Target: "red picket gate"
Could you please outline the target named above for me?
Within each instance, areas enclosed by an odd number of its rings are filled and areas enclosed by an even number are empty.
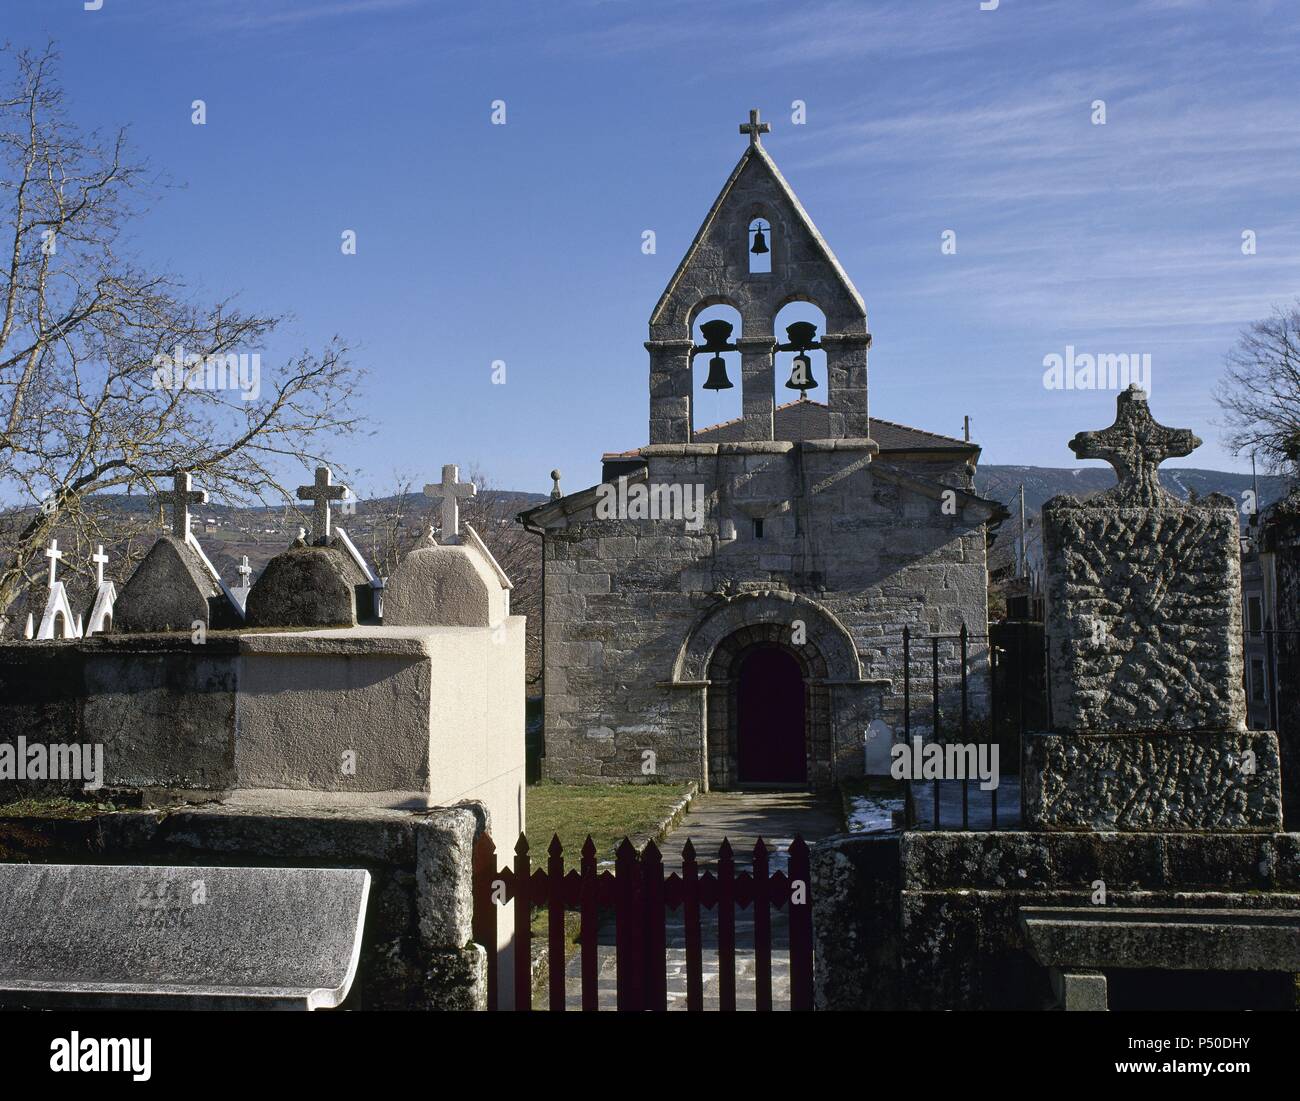
[[[549,1009],[565,1010],[565,912],[580,912],[581,1005],[584,1012],[598,1009],[598,928],[601,911],[614,913],[617,1005],[619,1011],[667,1010],[666,914],[682,907],[686,950],[687,1010],[703,1010],[703,955],[700,908],[717,911],[720,1009],[736,1010],[736,910],[753,909],[756,1009],[772,1010],[772,908],[788,911],[791,1010],[813,1009],[813,948],[808,845],[799,837],[788,847],[789,872],[769,872],[768,849],[761,839],[753,847],[753,870],[737,872],[731,845],[723,840],[716,870],[700,870],[692,842],[683,846],[683,871],[665,876],[660,850],[652,841],[639,853],[626,838],[617,850],[614,870],[597,871],[596,850],[589,836],[581,851],[581,870],[564,872],[563,849],[557,836],[551,840],[546,868],[531,868],[527,836],[518,837],[513,867],[498,868],[495,845],[486,833],[475,842],[473,938],[486,949],[488,960],[488,1009],[498,1009],[497,906],[513,900],[515,941],[514,998],[516,1009],[532,1010],[530,911],[543,906],[548,912]]]

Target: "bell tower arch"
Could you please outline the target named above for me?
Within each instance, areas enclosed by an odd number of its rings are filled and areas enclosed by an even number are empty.
[[[692,365],[697,356],[717,354],[691,337],[694,318],[709,304],[725,302],[740,311],[742,335],[734,343],[739,352],[743,440],[774,440],[775,366],[778,350],[797,352],[799,340],[825,353],[827,421],[829,438],[865,440],[868,436],[867,352],[871,342],[864,302],[764,147],[760,137],[771,129],[752,109],[749,122],[739,128],[750,142],[727,180],[651,315],[646,346],[650,356],[650,444],[687,444],[693,441]],[[810,302],[824,313],[826,330],[819,334],[775,334],[774,323],[779,310],[792,301]],[[751,263],[756,256],[767,263]]]

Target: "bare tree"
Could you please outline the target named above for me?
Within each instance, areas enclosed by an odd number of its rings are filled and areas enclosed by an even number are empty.
[[[360,376],[337,337],[319,354],[304,352],[278,367],[262,372],[259,350],[283,318],[244,314],[226,301],[204,307],[190,302],[178,277],[146,270],[124,256],[123,234],[157,184],[128,154],[123,131],[108,139],[81,133],[66,117],[53,48],[40,53],[0,51],[0,63],[12,63],[12,85],[0,93],[0,486],[18,498],[0,533],[0,616],[9,608],[26,585],[46,538],[69,529],[88,541],[98,533],[101,495],[152,489],[177,468],[220,481],[222,496],[235,503],[291,496],[277,480],[278,470],[320,462],[332,439],[357,427],[350,403]]]
[[[1227,356],[1227,370],[1215,396],[1223,411],[1228,432],[1226,443],[1236,454],[1253,453],[1274,473],[1300,469],[1300,301],[1288,309],[1277,308],[1272,316],[1247,326]]]

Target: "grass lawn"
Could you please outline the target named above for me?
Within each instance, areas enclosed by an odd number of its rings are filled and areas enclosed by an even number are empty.
[[[652,830],[685,794],[688,786],[661,784],[639,785],[572,785],[543,781],[528,788],[526,795],[526,817],[531,859],[534,867],[544,867],[552,836],[558,834],[564,849],[566,870],[580,868],[581,848],[589,834],[596,845],[598,861],[611,860],[623,837]],[[503,857],[513,851],[513,845],[498,839],[498,854]]]
[[[572,785],[543,781],[526,789],[526,817],[532,867],[545,867],[551,838],[557,833],[563,845],[566,871],[580,868],[581,849],[589,834],[596,845],[598,861],[611,860],[623,837],[653,831],[688,790],[686,785]],[[577,913],[568,913],[565,922],[565,961],[578,950],[579,919]],[[536,909],[531,922],[535,953],[546,943],[548,923],[546,910]],[[534,974],[536,998],[546,989],[549,961]],[[513,845],[498,843],[498,860],[501,865],[512,859]]]

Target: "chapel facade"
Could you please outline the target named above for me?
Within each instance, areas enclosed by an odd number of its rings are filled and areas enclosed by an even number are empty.
[[[978,718],[988,702],[986,530],[1003,509],[973,492],[977,444],[872,418],[868,404],[867,356],[871,341],[864,302],[760,141],[768,127],[751,111],[749,143],[649,318],[649,443],[633,450],[605,454],[601,485],[551,499],[519,516],[543,540],[545,775],[569,781],[695,780],[704,788],[826,788],[842,778],[888,770],[888,746],[903,730],[903,628],[918,636],[970,630],[968,705]],[[731,383],[725,367],[738,361],[742,416],[713,426],[696,425],[695,376],[708,358],[710,390]],[[778,315],[793,302],[815,305],[824,323],[778,327]],[[945,663],[940,698],[959,690],[959,667]],[[788,364],[793,401],[777,402],[777,388]],[[700,314],[722,306],[735,321],[700,323]],[[912,684],[914,714],[926,685]]]

